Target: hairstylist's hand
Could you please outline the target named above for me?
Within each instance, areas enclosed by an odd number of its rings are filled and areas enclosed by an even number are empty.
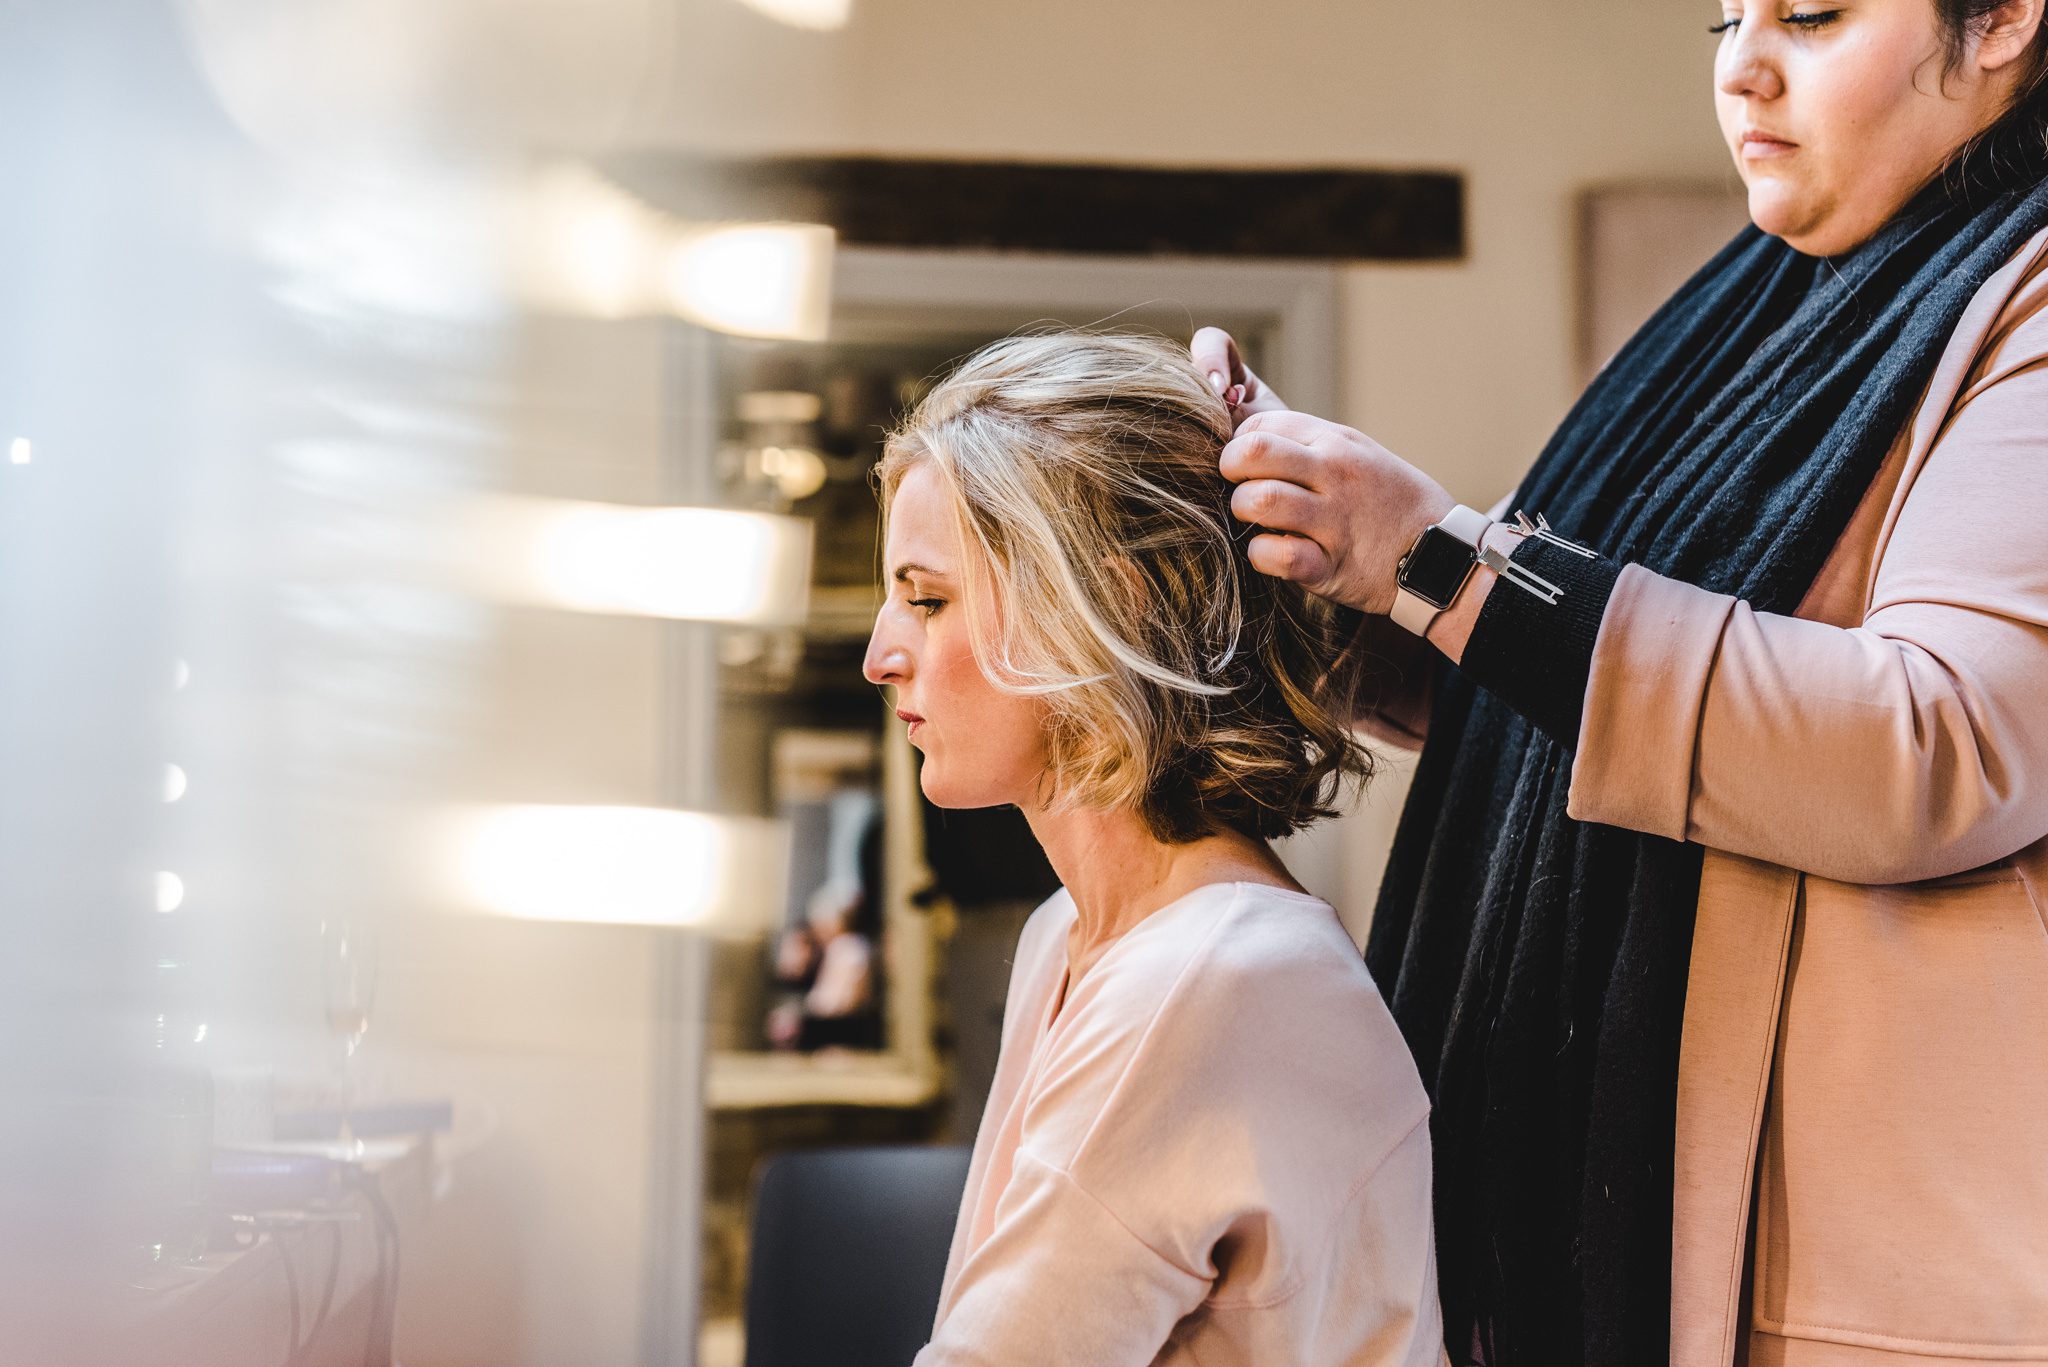
[[[1204,327],[1195,332],[1190,345],[1190,355],[1195,364],[1202,369],[1215,393],[1228,399],[1233,388],[1243,387],[1232,409],[1233,424],[1239,426],[1254,413],[1287,411],[1287,404],[1263,382],[1244,361],[1238,346],[1229,333],[1214,327]]]
[[[1371,614],[1387,615],[1395,602],[1397,564],[1423,530],[1445,516],[1457,503],[1441,485],[1358,431],[1307,414],[1271,409],[1246,418],[1220,456],[1221,473],[1238,486],[1231,497],[1234,516],[1261,529],[1247,547],[1250,563],[1261,572],[1300,583],[1314,593]]]

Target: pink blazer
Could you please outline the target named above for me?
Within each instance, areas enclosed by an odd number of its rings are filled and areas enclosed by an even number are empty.
[[[1573,816],[1706,846],[1679,1062],[1671,1358],[1674,1367],[1909,1367],[1965,1361],[2048,1366],[2048,411],[2048,233],[2042,233],[1982,288],[1962,319],[1915,414],[1796,615],[1774,616],[1630,565],[1622,574],[1600,630],[1568,802]],[[1380,733],[1419,737],[1427,696],[1413,691],[1381,709]]]

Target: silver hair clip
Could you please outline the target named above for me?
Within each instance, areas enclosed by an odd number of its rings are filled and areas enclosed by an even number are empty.
[[[1533,523],[1526,512],[1517,511],[1515,515],[1517,526],[1523,535],[1544,540],[1587,559],[1598,559],[1595,551],[1567,540],[1556,534],[1544,515],[1538,513]]]
[[[1482,546],[1479,552],[1479,560],[1507,581],[1551,604],[1557,603],[1564,594],[1561,588],[1510,559],[1491,547]]]
[[[1503,578],[1523,590],[1551,604],[1559,602],[1565,594],[1562,588],[1491,548],[1481,545],[1478,559]],[[1519,511],[1514,515],[1516,524],[1522,535],[1549,542],[1584,558],[1597,559],[1598,553],[1556,535],[1544,515],[1538,514],[1532,522],[1527,513]]]

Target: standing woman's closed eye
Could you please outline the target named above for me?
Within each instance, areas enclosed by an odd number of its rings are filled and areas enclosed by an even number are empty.
[[[1841,19],[1843,11],[1835,9],[1812,11],[1799,11],[1778,16],[1775,21],[1784,27],[1798,32],[1816,32],[1835,24]],[[1728,33],[1738,28],[1744,20],[1740,14],[1729,14],[1720,21],[1710,26],[1708,32],[1715,35]]]

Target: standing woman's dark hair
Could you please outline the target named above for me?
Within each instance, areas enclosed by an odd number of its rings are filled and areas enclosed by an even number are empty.
[[[2024,157],[2028,150],[2048,149],[2048,23],[2044,23],[2034,36],[2021,83],[2004,118],[1959,150],[1946,174],[1967,180],[1976,175],[1994,183],[1999,173],[1995,163]],[[2004,0],[1932,0],[1943,40],[1944,81],[1965,59],[1970,42],[1980,38],[1996,18]]]
[[[1970,41],[1983,36],[2001,8],[2004,0],[1933,0],[1945,45],[1944,59],[1951,71],[1964,60]],[[2048,76],[2048,25],[2034,36],[2030,74],[2015,96],[2014,109],[2031,107],[2036,118],[2048,119],[2048,111],[2036,99],[2042,92],[2044,76]],[[2048,123],[2043,123],[2044,135],[2048,135]]]

